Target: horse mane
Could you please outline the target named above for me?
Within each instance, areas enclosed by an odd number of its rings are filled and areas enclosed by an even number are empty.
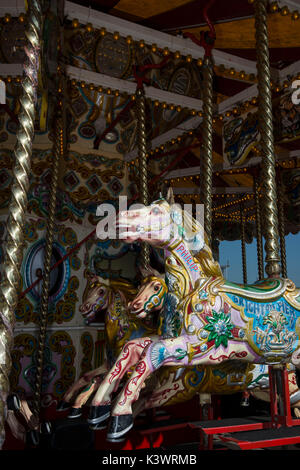
[[[176,203],[176,207],[181,211],[184,229],[185,229],[187,238],[193,237],[197,233],[201,233],[204,238],[204,245],[202,249],[198,252],[193,255],[198,260],[201,265],[204,275],[208,277],[219,277],[223,278],[223,274],[221,268],[219,264],[213,257],[211,247],[210,249],[208,238],[203,227],[188,211],[184,211],[180,205]],[[170,204],[166,201],[169,206],[170,208]]]
[[[126,299],[131,300],[137,295],[138,289],[129,281],[126,279],[121,278],[117,279],[110,279],[109,285],[114,291],[119,290],[125,295]]]
[[[126,299],[131,300],[137,295],[138,289],[128,280],[124,278],[112,279],[108,278],[104,278],[91,272],[90,270],[85,270],[84,275],[85,278],[90,279],[91,282],[88,282],[85,289],[83,295],[83,299],[86,295],[90,288],[91,283],[94,279],[98,284],[103,284],[103,286],[110,288],[115,291],[119,290],[125,295]]]

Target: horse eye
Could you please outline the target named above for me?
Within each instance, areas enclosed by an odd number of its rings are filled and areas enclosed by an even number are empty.
[[[154,291],[158,292],[157,291],[159,290],[159,286],[157,285],[154,286]]]
[[[151,212],[156,215],[157,215],[161,213],[161,211],[158,207],[154,207]]]

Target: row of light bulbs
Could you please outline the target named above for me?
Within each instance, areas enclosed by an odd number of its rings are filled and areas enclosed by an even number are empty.
[[[126,92],[120,92],[119,90],[115,90],[110,87],[106,88],[102,86],[97,86],[91,83],[88,83],[82,80],[81,81],[74,79],[70,80],[72,86],[76,87],[76,86],[87,89],[92,91],[94,90],[100,93],[104,93],[113,96],[122,96],[127,97],[130,95]],[[200,117],[204,116],[202,111],[195,111],[193,108],[192,110],[187,107],[183,107],[179,105],[162,102],[158,100],[154,100],[153,103],[156,108],[161,107],[162,109],[175,110],[179,113],[184,110],[185,111],[190,111],[191,115],[194,116],[198,115]],[[132,100],[135,100],[136,98],[135,94],[133,94],[130,96]]]
[[[183,56],[180,51],[171,52],[167,47],[161,48],[154,43],[148,46],[143,38],[136,42],[130,35],[125,38],[127,44],[130,45],[136,44],[141,50],[147,46],[151,48],[151,52],[155,53],[160,52],[164,56],[168,56],[172,54],[175,60],[184,59],[187,63],[191,63],[194,60],[192,55]],[[235,76],[242,80],[251,81],[255,81],[257,76],[253,73],[247,75],[244,70],[239,71],[232,67],[228,69],[222,64],[214,67],[216,72],[227,74],[227,73],[231,76]],[[78,19],[74,18],[72,21],[72,27],[75,29],[82,27]],[[87,32],[92,32],[94,28],[91,23],[87,23],[84,27]],[[99,31],[101,36],[105,36],[108,32],[105,27],[101,27]],[[112,33],[114,41],[119,40],[121,36],[119,32]],[[204,62],[202,58],[199,58],[195,61],[200,68]]]
[[[241,222],[241,220],[242,218],[244,222],[250,222],[255,221],[256,218],[255,215],[253,215],[246,217],[239,215],[235,215],[219,213],[215,213],[217,214],[214,214],[214,217],[222,219],[224,219],[229,222]]]
[[[290,13],[289,7],[285,5],[285,6],[280,7],[277,1],[271,1],[273,2],[269,2],[269,12],[272,13],[279,13],[283,16],[291,15],[291,19],[296,21],[297,20],[300,18],[300,15],[298,10],[294,10],[291,12]],[[248,0],[249,5],[250,4],[252,4],[256,1],[254,0]]]

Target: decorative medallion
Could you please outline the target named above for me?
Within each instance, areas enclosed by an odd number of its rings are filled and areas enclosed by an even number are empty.
[[[112,34],[109,33],[99,39],[95,52],[95,63],[97,71],[103,74],[118,78],[124,77],[131,63],[131,47],[127,43],[125,38],[114,39]]]
[[[5,59],[9,63],[24,63],[25,59],[25,53],[24,48],[26,45],[25,28],[25,24],[20,22],[18,19],[12,19],[8,24],[2,24],[1,31],[1,49]]]
[[[42,277],[44,262],[44,256],[45,240],[40,240],[32,245],[25,259],[25,281],[26,287],[30,286],[33,282]],[[69,260],[67,259],[57,267],[50,272],[50,279],[49,302],[54,302],[60,299],[66,291],[70,274],[70,269]],[[66,254],[66,252],[62,246],[54,241],[52,254],[51,265],[55,264],[58,260]],[[30,294],[35,300],[40,300],[42,289],[42,280],[36,286],[31,289]]]

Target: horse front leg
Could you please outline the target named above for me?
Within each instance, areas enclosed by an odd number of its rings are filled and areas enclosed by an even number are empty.
[[[125,434],[132,428],[133,424],[132,406],[134,402],[138,400],[140,392],[147,378],[156,370],[162,366],[183,365],[188,365],[187,342],[183,336],[178,338],[162,340],[150,343],[145,349],[131,376],[114,402],[108,429],[107,439],[113,441],[119,438]]]
[[[127,371],[138,362],[145,348],[152,343],[152,339],[146,337],[140,338],[129,341],[123,348],[114,365],[106,375],[93,399],[89,415],[88,421],[94,429],[99,429],[98,425],[104,421],[110,416],[111,404],[111,397],[113,392],[117,390],[120,382]]]

